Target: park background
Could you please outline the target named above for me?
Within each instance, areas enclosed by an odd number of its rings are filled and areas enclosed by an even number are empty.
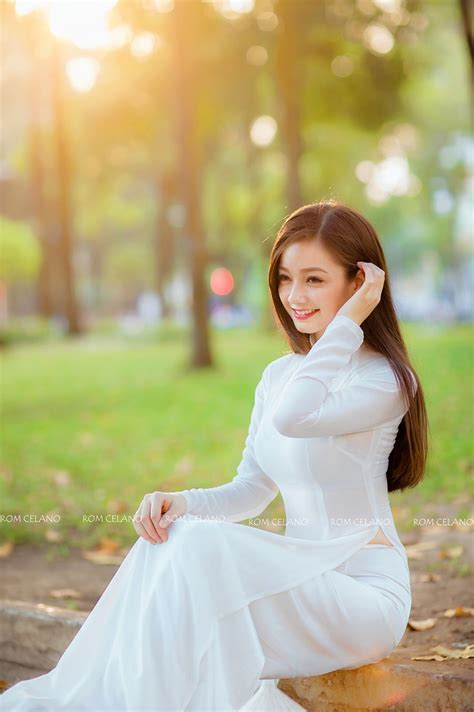
[[[272,320],[266,279],[271,245],[284,217],[301,204],[334,197],[361,211],[376,226],[385,250],[404,336],[425,390],[430,422],[430,455],[425,480],[414,490],[390,495],[397,525],[407,536],[420,534],[416,518],[472,518],[472,299],[473,295],[472,200],[474,156],[469,117],[473,45],[467,3],[447,0],[225,0],[218,2],[151,0],[84,0],[77,2],[2,0],[2,97],[0,239],[0,332],[2,379],[0,550],[7,557],[15,544],[47,546],[51,557],[70,555],[73,549],[115,555],[137,539],[130,520],[146,491],[215,486],[231,480],[242,455],[256,384],[265,365],[290,349]],[[468,576],[471,568],[460,556],[446,556],[453,576]],[[284,517],[280,496],[270,505],[267,516]]]

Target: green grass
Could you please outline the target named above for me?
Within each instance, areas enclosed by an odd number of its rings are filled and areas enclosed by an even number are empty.
[[[472,431],[474,398],[473,331],[471,326],[463,325],[445,329],[438,327],[420,329],[417,325],[411,325],[405,331],[407,344],[415,367],[421,379],[425,394],[430,428],[430,444],[429,467],[420,490],[425,495],[438,501],[464,494],[472,483],[473,465]]]
[[[54,342],[13,347],[2,353],[2,450],[0,468],[1,515],[61,515],[59,524],[1,522],[0,541],[53,541],[58,530],[65,545],[90,546],[106,535],[126,544],[137,537],[126,515],[133,515],[145,493],[158,489],[168,491],[197,486],[210,487],[230,480],[235,474],[244,445],[256,384],[265,365],[289,350],[279,335],[253,330],[238,330],[212,333],[212,345],[216,366],[195,372],[188,369],[189,343],[179,334],[173,338],[99,341],[89,337],[80,342]],[[430,420],[432,449],[426,479],[414,490],[392,496],[395,505],[423,509],[427,502],[455,500],[466,492],[472,470],[471,426],[472,418],[472,333],[468,325],[439,330],[405,325],[406,342],[425,389]],[[97,523],[83,521],[83,516],[114,515],[121,521]]]

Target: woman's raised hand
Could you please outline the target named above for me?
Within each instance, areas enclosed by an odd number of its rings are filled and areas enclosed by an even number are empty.
[[[380,301],[385,279],[385,272],[373,263],[361,262],[356,263],[364,273],[364,281],[356,291],[343,305],[338,311],[336,315],[343,315],[349,317],[360,326],[362,323],[376,307]]]
[[[153,544],[165,542],[168,538],[167,529],[170,523],[180,516],[186,513],[187,509],[187,505],[185,497],[178,492],[170,493],[157,491],[145,495],[138,509],[133,518],[133,525],[137,534]]]

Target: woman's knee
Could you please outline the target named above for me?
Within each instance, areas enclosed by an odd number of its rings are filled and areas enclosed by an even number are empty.
[[[168,541],[174,540],[182,542],[185,541],[191,543],[191,544],[197,540],[202,541],[202,537],[208,534],[212,537],[214,534],[213,522],[199,519],[186,519],[178,518],[168,526]]]

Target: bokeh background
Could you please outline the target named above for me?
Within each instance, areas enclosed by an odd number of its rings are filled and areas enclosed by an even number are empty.
[[[299,205],[326,198],[340,199],[365,214],[376,225],[386,253],[397,306],[408,348],[424,385],[429,410],[432,448],[426,478],[416,490],[391,496],[397,522],[402,529],[414,527],[414,515],[472,516],[472,310],[473,296],[472,201],[474,154],[470,123],[473,42],[469,3],[455,0],[84,0],[80,1],[2,0],[2,95],[0,239],[0,339],[2,364],[1,541],[50,542],[64,548],[88,546],[104,539],[131,542],[136,536],[129,520],[147,491],[219,485],[233,478],[244,446],[256,382],[267,363],[290,350],[272,320],[266,280],[270,248],[284,216]],[[271,506],[271,513],[283,513],[280,497]]]

